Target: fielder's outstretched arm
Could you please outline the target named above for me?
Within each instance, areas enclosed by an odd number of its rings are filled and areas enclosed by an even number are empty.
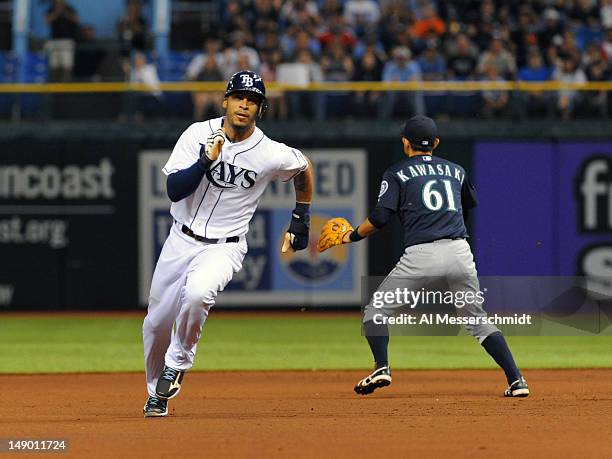
[[[364,221],[356,228],[352,231],[346,233],[343,237],[342,242],[347,243],[356,242],[369,236],[385,226],[388,223],[394,212],[387,208],[381,207],[376,207]]]

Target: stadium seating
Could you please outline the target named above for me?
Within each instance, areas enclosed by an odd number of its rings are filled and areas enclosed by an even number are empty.
[[[184,81],[187,68],[196,53],[187,51],[182,52],[170,51],[163,60],[151,55],[151,60],[157,67],[160,80],[164,82],[171,82]],[[185,92],[164,92],[164,104],[168,112],[173,115],[180,116],[190,116],[192,108],[190,94]]]
[[[15,81],[16,65],[16,58],[10,53],[0,53],[0,83],[11,83]],[[10,94],[0,94],[0,116],[5,116],[10,115],[14,98],[14,96]]]

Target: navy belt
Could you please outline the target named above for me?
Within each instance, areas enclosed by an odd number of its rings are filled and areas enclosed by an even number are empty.
[[[208,238],[200,236],[194,233],[190,228],[185,225],[182,225],[181,230],[183,233],[187,235],[200,242],[215,244],[220,243],[234,243],[239,242],[240,238],[239,236],[235,236],[231,237],[218,239],[212,238]]]

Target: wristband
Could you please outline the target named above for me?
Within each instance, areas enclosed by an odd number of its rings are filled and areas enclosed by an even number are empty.
[[[360,236],[358,232],[359,226],[358,226],[351,232],[349,236],[349,240],[352,242],[357,242],[365,238],[365,236]]]
[[[215,162],[212,160],[206,155],[205,150],[205,145],[202,145],[200,151],[200,161],[201,165],[205,171],[208,171],[213,163]]]
[[[310,210],[310,203],[308,203],[296,202],[294,212],[295,213],[299,215],[303,215],[309,212]]]

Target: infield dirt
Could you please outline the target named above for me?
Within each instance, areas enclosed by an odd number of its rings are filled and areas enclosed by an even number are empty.
[[[391,386],[366,397],[356,396],[351,389],[364,372],[194,372],[186,375],[181,394],[170,402],[169,417],[143,419],[142,408],[146,398],[143,374],[1,375],[3,415],[0,420],[0,436],[4,439],[68,439],[70,451],[57,457],[331,457],[551,457],[612,457],[612,370],[532,370],[525,373],[533,393],[527,399],[507,399],[501,396],[506,383],[500,371],[397,371]]]

